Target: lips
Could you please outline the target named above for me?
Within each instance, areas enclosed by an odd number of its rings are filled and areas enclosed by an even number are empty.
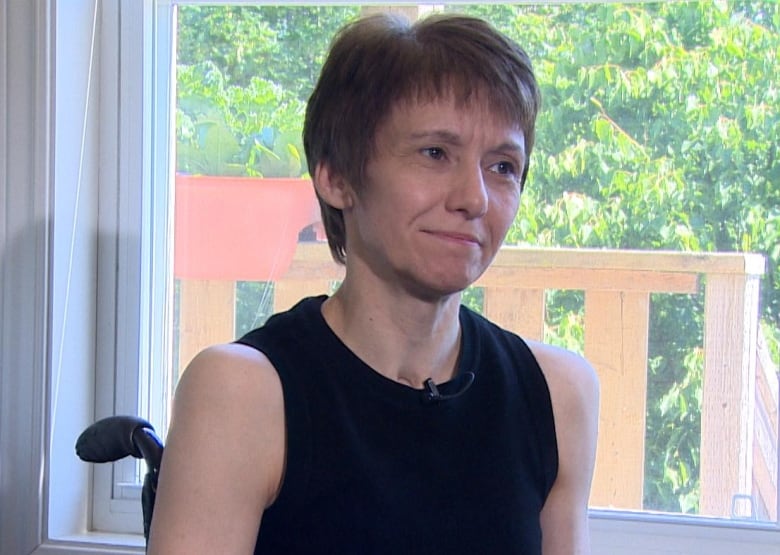
[[[428,233],[445,240],[477,246],[481,245],[481,242],[477,236],[470,234],[457,232],[443,231],[429,231]]]

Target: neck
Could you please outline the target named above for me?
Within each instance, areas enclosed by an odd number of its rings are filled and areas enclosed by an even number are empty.
[[[455,372],[459,353],[460,339],[459,311],[460,295],[454,295],[435,304],[407,297],[388,299],[372,295],[368,296],[353,290],[345,283],[323,306],[323,316],[336,335],[359,357],[377,372],[390,379],[421,389],[425,381],[430,378],[439,383],[452,379]]]

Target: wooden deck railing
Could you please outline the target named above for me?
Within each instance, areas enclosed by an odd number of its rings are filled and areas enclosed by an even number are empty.
[[[498,324],[528,338],[543,339],[545,316],[545,295],[548,290],[567,289],[584,291],[584,353],[598,371],[602,391],[597,462],[591,499],[591,506],[642,509],[646,422],[648,330],[651,293],[699,294],[701,282],[704,286],[704,345],[705,361],[702,403],[700,478],[701,482],[700,514],[727,517],[733,514],[735,500],[749,499],[756,513],[777,519],[777,373],[757,364],[759,283],[765,267],[762,255],[731,253],[694,253],[504,247],[477,284],[484,288],[484,314]],[[181,283],[180,359],[186,363],[204,345],[233,339],[234,283],[186,281]],[[274,310],[286,309],[303,296],[327,292],[332,282],[343,277],[343,269],[332,262],[326,244],[300,243],[290,270],[275,285]]]

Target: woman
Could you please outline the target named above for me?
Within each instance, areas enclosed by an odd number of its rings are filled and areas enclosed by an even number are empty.
[[[346,269],[344,282],[332,296],[306,299],[233,344],[211,347],[193,359],[179,384],[163,462],[149,550],[156,553],[509,553],[556,555],[588,553],[587,506],[595,453],[599,385],[591,366],[576,354],[514,336],[461,306],[460,296],[489,266],[515,216],[528,169],[540,99],[529,59],[519,47],[477,18],[436,15],[410,25],[391,16],[375,16],[352,23],[337,35],[307,108],[304,143],[332,254]]]

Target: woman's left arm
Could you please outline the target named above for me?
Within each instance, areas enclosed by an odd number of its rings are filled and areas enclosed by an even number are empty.
[[[542,369],[549,387],[555,424],[559,460],[557,477],[542,510],[541,516],[543,555],[589,555],[590,543],[588,521],[588,502],[594,468],[598,427],[599,395],[598,379],[592,366],[583,358],[566,350],[540,343],[528,342]]]

